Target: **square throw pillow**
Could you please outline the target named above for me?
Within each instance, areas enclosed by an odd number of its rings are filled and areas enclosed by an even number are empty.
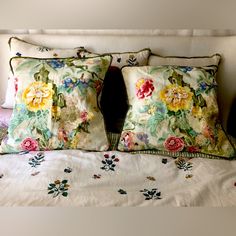
[[[149,58],[149,60],[148,65],[153,66],[169,65],[182,66],[198,67],[215,66],[217,67],[219,65],[221,58],[220,54],[215,54],[211,56],[191,57],[187,57],[167,56],[163,56],[155,54],[152,54]]]
[[[16,96],[16,102],[8,130],[8,139],[4,142],[2,142],[0,150],[3,153],[11,153],[23,151],[48,150],[57,149],[80,149],[102,151],[107,150],[109,146],[104,125],[103,117],[97,105],[97,97],[101,89],[104,78],[111,61],[111,56],[105,55],[91,58],[85,58],[81,59],[77,58],[46,59],[18,57],[11,60],[11,65],[14,76],[18,79],[18,90]]]
[[[235,151],[224,132],[218,120],[218,109],[216,91],[217,86],[214,75],[216,69],[208,67],[207,71],[202,68],[193,67],[163,66],[145,66],[143,67],[126,67],[122,69],[130,107],[128,111],[118,147],[122,151],[149,150],[157,150],[157,153],[168,155],[175,157],[179,156],[194,157],[219,157],[230,158],[235,156]]]
[[[79,47],[74,49],[60,49],[50,48],[43,46],[33,44],[20,39],[16,37],[12,37],[9,39],[10,55],[11,57],[20,56],[26,57],[47,58],[53,58],[76,57],[80,57],[80,58],[88,55],[89,54],[83,47]],[[4,102],[2,105],[3,108],[13,108],[14,106],[14,98],[18,87],[18,83],[17,78],[13,76],[11,72],[9,72],[9,76],[8,80],[7,89]]]

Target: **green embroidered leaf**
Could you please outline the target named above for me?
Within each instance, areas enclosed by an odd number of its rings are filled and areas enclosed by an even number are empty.
[[[150,130],[151,135],[156,136],[157,134],[156,135],[157,130],[157,126],[159,125],[162,120],[163,122],[164,116],[162,114],[156,113],[155,115],[150,117],[148,121],[148,126]]]
[[[183,113],[179,110],[176,112],[168,110],[167,114],[169,115],[167,116],[172,116],[176,117],[181,115]]]
[[[49,71],[47,70],[46,69],[44,66],[39,70],[40,71],[34,74],[34,79],[37,81],[41,81],[47,83],[49,82],[49,77],[48,79]]]
[[[183,81],[183,76],[179,74],[175,71],[173,71],[172,76],[167,79],[171,82],[170,83],[179,85],[180,86],[184,86]]]
[[[176,120],[175,125],[177,127],[183,130],[187,131],[187,130],[191,129],[191,128],[186,118],[187,117],[182,116],[181,118]]]
[[[196,137],[198,135],[196,131],[194,131],[191,127],[187,130],[186,130],[189,135],[193,137]]]
[[[63,94],[58,94],[57,97],[58,98],[57,101],[57,106],[61,108],[66,107],[66,102]]]
[[[69,180],[62,180],[62,184],[66,184],[68,181]]]
[[[62,196],[67,197],[68,196],[68,192],[64,192],[63,191]]]
[[[88,126],[89,128],[89,122],[85,121],[87,122],[84,122],[78,125],[77,129],[76,127],[76,132],[82,132],[82,131],[86,133],[89,133]]]

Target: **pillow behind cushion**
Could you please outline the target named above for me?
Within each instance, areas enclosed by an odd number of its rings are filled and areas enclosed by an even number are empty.
[[[47,58],[53,58],[74,57],[78,57],[80,58],[88,55],[89,53],[83,47],[79,47],[74,49],[56,49],[30,43],[16,37],[12,37],[9,39],[10,55],[11,57],[20,56],[26,57]],[[9,75],[4,104],[3,102],[2,107],[5,108],[13,108],[14,106],[14,96],[15,96],[18,85],[18,83],[17,78],[14,77],[10,71]]]
[[[148,61],[151,51],[149,48],[146,48],[139,51],[129,52],[124,52],[108,53],[112,55],[112,61],[111,66],[115,66],[119,68],[121,68],[124,66],[138,66],[147,65],[148,63]]]
[[[192,57],[164,56],[159,55],[155,54],[152,54],[149,58],[149,60],[148,65],[153,66],[169,65],[182,66],[198,67],[215,66],[217,67],[219,65],[221,58],[220,54],[215,54],[211,56]]]
[[[81,149],[103,151],[108,149],[108,144],[102,115],[97,105],[97,97],[99,93],[107,70],[111,61],[111,56],[105,56],[79,59],[79,58],[46,59],[17,57],[11,60],[11,64],[14,74],[18,80],[18,90],[16,96],[16,103],[8,131],[9,137],[7,141],[1,144],[1,152],[6,153],[36,150],[67,149]]]
[[[149,150],[156,150],[163,154],[172,156],[209,157],[215,156],[229,158],[235,156],[235,151],[225,134],[218,120],[218,109],[216,93],[216,82],[214,77],[215,71],[214,66],[210,74],[210,67],[207,68],[209,72],[202,68],[192,67],[162,66],[147,66],[145,67],[126,67],[122,69],[130,106],[126,118],[124,126],[119,143],[118,149],[122,151]]]

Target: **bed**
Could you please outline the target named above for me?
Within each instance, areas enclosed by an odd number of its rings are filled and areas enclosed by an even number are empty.
[[[122,146],[120,137],[123,125],[121,118],[125,118],[127,109],[124,105],[121,109],[121,116],[115,119],[116,126],[109,127],[112,117],[105,119],[109,128],[107,136],[110,141],[110,146],[106,148],[87,150],[64,148],[60,150],[34,150],[9,153],[0,155],[0,206],[6,206],[236,206],[236,163],[234,154],[227,158],[211,155],[178,155],[173,152],[166,153],[164,152],[142,151],[134,149],[128,152],[125,145]],[[231,146],[235,149],[235,142],[233,126],[228,124],[229,117],[236,116],[232,108],[236,95],[236,82],[234,78],[236,73],[236,67],[234,58],[236,47],[236,37],[232,31],[183,30],[45,30],[20,30],[18,31],[2,31],[0,35],[0,69],[1,73],[0,88],[1,105],[4,101],[7,88],[7,79],[9,72],[9,51],[8,44],[9,38],[14,37],[33,44],[43,45],[49,48],[71,48],[84,47],[89,51],[95,54],[99,54],[115,52],[141,52],[146,49],[150,50],[153,55],[162,55],[162,59],[181,59],[191,60],[195,57],[202,58],[220,55],[222,60],[217,68],[218,99],[220,119],[223,128],[228,133],[227,137]],[[1,136],[6,135],[12,110],[3,106],[0,110],[1,124]],[[150,96],[154,89],[149,79],[149,91],[145,93],[137,92],[139,100]],[[109,115],[115,110],[110,107],[119,107],[120,100],[116,103],[111,102],[105,112]],[[104,103],[108,102],[113,92],[108,91]],[[129,56],[128,61],[136,66],[134,58]],[[133,67],[128,67],[124,71],[129,74]],[[151,56],[149,55],[146,65],[150,65]],[[117,91],[125,84],[117,84]],[[112,57],[119,60],[121,54]],[[96,142],[102,139],[102,131]],[[120,99],[125,95],[118,91],[117,96],[123,95]],[[87,125],[81,128],[85,133]],[[123,104],[127,98],[122,100]],[[123,141],[127,136],[126,132]],[[213,66],[211,61],[209,66]]]

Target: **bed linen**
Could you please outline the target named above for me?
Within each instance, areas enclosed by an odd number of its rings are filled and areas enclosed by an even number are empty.
[[[236,206],[236,161],[204,159],[203,158],[187,159],[145,154],[136,154],[124,153],[116,151],[102,152],[89,152],[77,150],[61,150],[59,151],[33,152],[21,154],[9,154],[0,156],[0,206],[112,206]]]

